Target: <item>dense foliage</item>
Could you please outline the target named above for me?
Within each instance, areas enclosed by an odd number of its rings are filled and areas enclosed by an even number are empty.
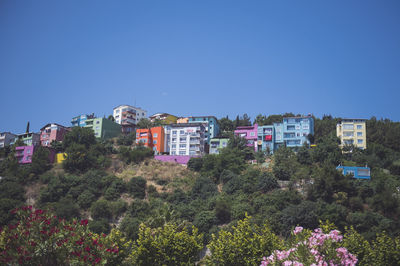
[[[223,135],[231,138],[227,147],[221,150],[220,154],[190,159],[185,177],[177,179],[163,178],[165,173],[146,170],[152,174],[137,169],[146,168],[153,153],[149,148],[135,145],[131,135],[108,141],[97,141],[92,133],[83,129],[75,129],[68,133],[65,142],[58,148],[69,155],[62,168],[58,166],[51,168],[45,158],[48,154],[43,149],[34,157],[32,165],[19,165],[14,156],[13,147],[0,150],[0,226],[17,223],[18,218],[10,210],[25,204],[28,199],[37,208],[51,209],[57,217],[68,219],[89,219],[88,227],[92,233],[113,233],[116,226],[122,235],[135,243],[130,246],[150,248],[162,248],[156,239],[146,239],[159,234],[165,236],[165,241],[172,243],[180,238],[172,234],[186,234],[183,239],[193,237],[192,225],[198,229],[196,242],[201,242],[201,248],[208,245],[214,255],[206,260],[211,264],[225,265],[223,259],[231,264],[261,263],[262,257],[271,255],[274,250],[289,250],[290,232],[299,225],[309,229],[319,228],[321,221],[330,220],[340,232],[344,232],[342,246],[357,257],[359,264],[396,265],[399,256],[400,212],[400,124],[395,122],[373,118],[367,121],[367,150],[360,150],[350,146],[351,152],[341,152],[336,134],[337,117],[325,116],[321,119],[315,118],[315,135],[309,139],[317,145],[312,148],[305,146],[294,149],[282,147],[273,154],[256,153],[246,146],[243,140],[232,135],[235,125],[249,125],[250,119],[246,114],[234,120],[224,118],[220,120]],[[344,176],[334,168],[339,164],[357,166],[367,165],[372,168],[370,180],[358,180],[350,176]],[[257,243],[264,232],[275,240],[261,249],[262,243],[254,244],[257,248],[244,249],[246,241]],[[282,115],[266,116],[260,115],[254,120],[260,125],[281,121]],[[122,178],[110,167],[111,161],[123,165],[119,169],[130,168],[134,169]],[[178,259],[190,264],[199,259],[197,246],[194,252]],[[145,256],[130,249],[129,258],[137,264]],[[248,239],[237,232],[238,228],[253,230]],[[168,253],[164,258],[178,258],[177,254]],[[153,262],[159,262],[161,258],[148,258]],[[255,158],[259,164],[251,164]],[[247,218],[246,213],[253,218]]]

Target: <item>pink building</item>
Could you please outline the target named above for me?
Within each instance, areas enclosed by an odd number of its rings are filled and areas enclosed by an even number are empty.
[[[250,147],[254,148],[255,151],[257,151],[257,142],[258,128],[258,124],[254,124],[253,126],[243,126],[237,127],[235,131],[234,132],[235,135],[246,139],[247,143],[247,146]]]
[[[19,163],[21,164],[25,164],[32,163],[32,156],[34,152],[35,146],[33,145],[29,146],[19,146],[15,148],[16,152],[15,155],[18,160]]]
[[[32,158],[35,151],[36,150],[34,145],[29,145],[31,146],[19,146],[15,148],[16,151],[15,156],[20,164],[28,164],[32,163]],[[54,149],[48,147],[44,147],[49,151],[49,155],[48,159],[49,163],[54,163],[55,155],[56,154]]]
[[[46,125],[40,129],[41,135],[40,133],[40,138],[41,146],[50,147],[52,141],[61,141],[63,140],[65,135],[69,130],[69,128],[63,126],[55,123],[51,123]]]

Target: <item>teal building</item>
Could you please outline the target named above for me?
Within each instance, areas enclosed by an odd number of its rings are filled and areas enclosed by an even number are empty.
[[[86,124],[84,127],[89,128],[91,128],[94,132],[96,138],[107,139],[116,137],[121,134],[121,125],[120,125],[116,123],[111,120],[104,118],[91,118],[93,119],[89,119],[85,120]]]

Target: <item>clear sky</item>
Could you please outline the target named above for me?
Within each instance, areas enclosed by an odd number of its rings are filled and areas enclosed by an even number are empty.
[[[32,130],[37,131],[47,123],[55,122],[69,126],[72,116],[94,112],[97,116],[110,115],[114,106],[121,104],[136,105],[148,110],[149,115],[158,112],[166,112],[180,116],[199,115],[213,115],[219,118],[228,115],[231,119],[246,112],[253,120],[258,113],[267,115],[288,112],[304,114],[312,113],[320,118],[324,113],[339,117],[361,118],[380,117],[400,121],[400,0],[353,0],[313,0],[263,0],[259,1],[213,0],[106,1],[94,0],[76,1],[0,0],[0,131],[24,132],[28,120]]]

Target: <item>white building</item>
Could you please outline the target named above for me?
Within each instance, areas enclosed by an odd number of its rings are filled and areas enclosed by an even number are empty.
[[[122,132],[127,133],[134,132],[135,128],[135,125],[143,118],[147,118],[147,111],[138,107],[136,107],[128,105],[119,105],[113,109],[113,115],[115,122],[121,125],[122,125]]]
[[[204,140],[205,132],[205,128],[203,124],[199,123],[181,123],[179,124],[171,124],[169,129],[170,133],[165,135],[168,136],[169,134],[169,149],[170,155],[204,155],[204,146],[205,142]]]
[[[0,148],[4,148],[4,147],[9,145],[14,142],[14,140],[16,137],[16,135],[9,132],[3,132],[1,133],[0,134]]]

